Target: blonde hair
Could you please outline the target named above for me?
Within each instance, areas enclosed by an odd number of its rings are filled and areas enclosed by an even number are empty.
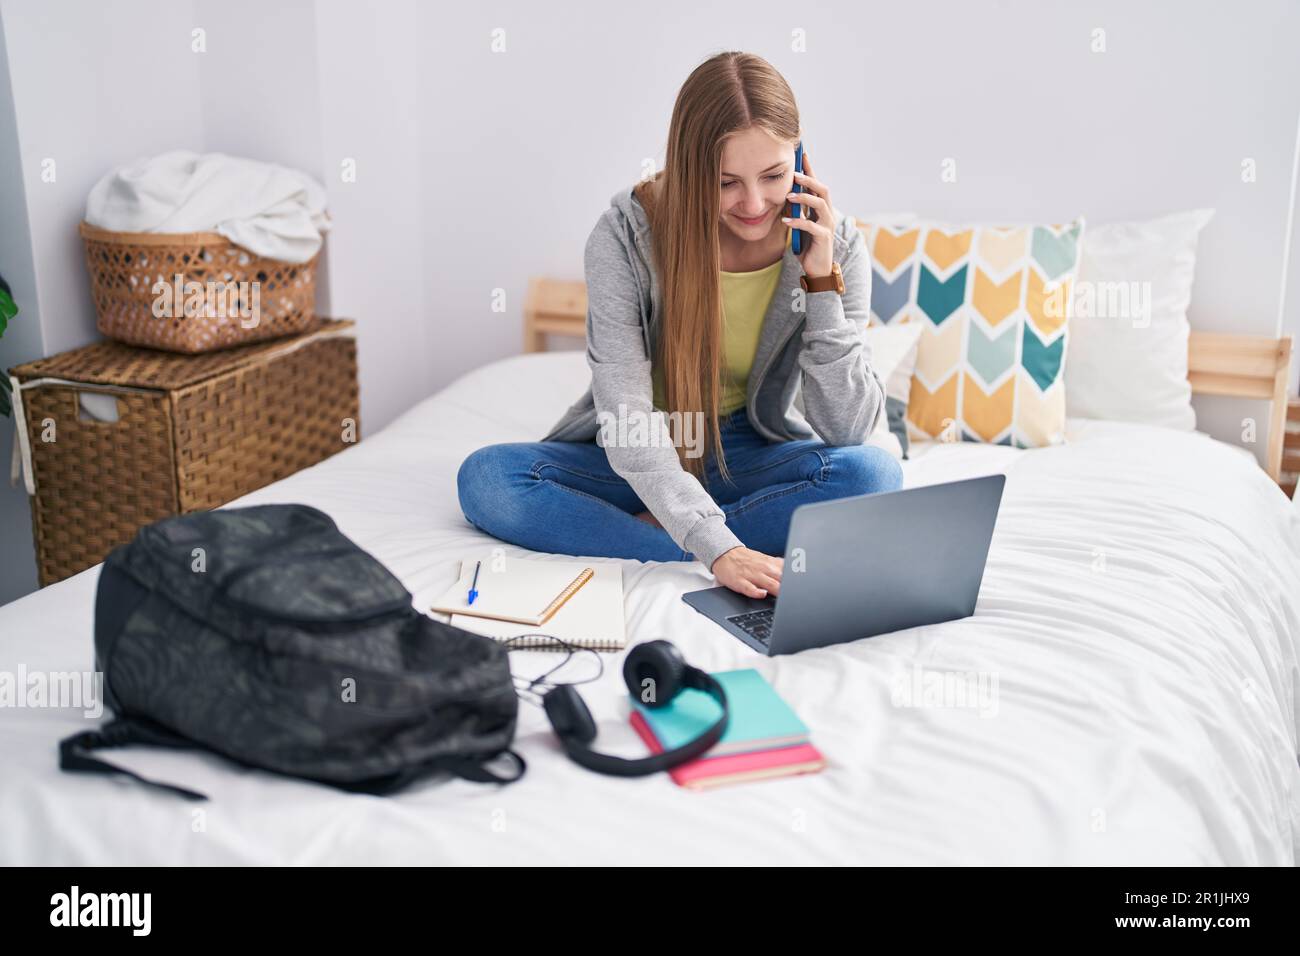
[[[718,421],[723,353],[722,307],[720,283],[721,253],[718,230],[721,202],[721,157],[727,137],[757,125],[779,140],[794,141],[799,137],[799,118],[795,97],[782,75],[764,59],[747,53],[725,51],[703,62],[691,73],[679,91],[671,117],[664,170],[636,187],[635,194],[645,209],[652,228],[654,253],[663,291],[663,311],[654,362],[662,370],[665,404],[669,412],[704,412],[703,448],[712,446],[723,479],[730,480],[724,458]],[[688,457],[681,442],[677,451],[683,467],[704,483],[704,457]]]

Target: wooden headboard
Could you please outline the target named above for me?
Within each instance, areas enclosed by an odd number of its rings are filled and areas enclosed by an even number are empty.
[[[1277,338],[1192,331],[1189,342],[1189,379],[1194,393],[1256,399],[1270,402],[1269,422],[1260,432],[1268,437],[1264,468],[1275,482],[1280,478],[1287,413],[1287,384],[1292,344],[1290,336]],[[524,310],[524,352],[544,351],[548,333],[584,338],[587,304],[585,282],[534,277],[530,282]]]
[[[1292,342],[1289,336],[1278,338],[1192,331],[1189,342],[1189,379],[1194,393],[1264,400],[1270,403],[1268,426],[1257,433],[1267,435],[1265,469],[1273,480],[1280,482],[1288,399],[1287,388]]]
[[[545,350],[547,333],[584,337],[587,306],[585,282],[542,278],[531,278],[524,308],[524,352],[537,352]]]

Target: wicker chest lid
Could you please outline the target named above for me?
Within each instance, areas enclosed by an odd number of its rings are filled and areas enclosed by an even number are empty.
[[[174,353],[142,348],[107,340],[14,367],[10,372],[21,380],[49,377],[79,382],[148,389],[169,390],[185,387],[245,365],[255,363],[267,355],[325,334],[334,334],[355,324],[351,320],[322,318],[303,332],[287,338],[263,340],[245,345],[213,352],[194,354]]]

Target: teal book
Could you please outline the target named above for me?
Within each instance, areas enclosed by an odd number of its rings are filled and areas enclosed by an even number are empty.
[[[717,745],[708,752],[709,758],[794,746],[808,742],[809,734],[807,727],[757,670],[745,669],[713,674],[727,695],[730,716],[727,729]],[[642,716],[664,749],[676,748],[695,738],[718,718],[721,709],[716,701],[704,691],[688,688],[682,690],[672,702],[664,708],[652,709],[633,698],[633,706]]]

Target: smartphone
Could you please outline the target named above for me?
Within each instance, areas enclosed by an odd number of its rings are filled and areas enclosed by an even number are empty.
[[[797,255],[801,254],[801,241],[803,232],[792,226],[792,235],[791,240],[793,252]],[[803,148],[801,139],[797,144],[795,150],[795,171],[803,174]],[[801,217],[802,206],[798,204],[792,204],[791,216],[796,219]],[[793,192],[799,194],[802,190],[801,185],[796,181],[793,186]]]

